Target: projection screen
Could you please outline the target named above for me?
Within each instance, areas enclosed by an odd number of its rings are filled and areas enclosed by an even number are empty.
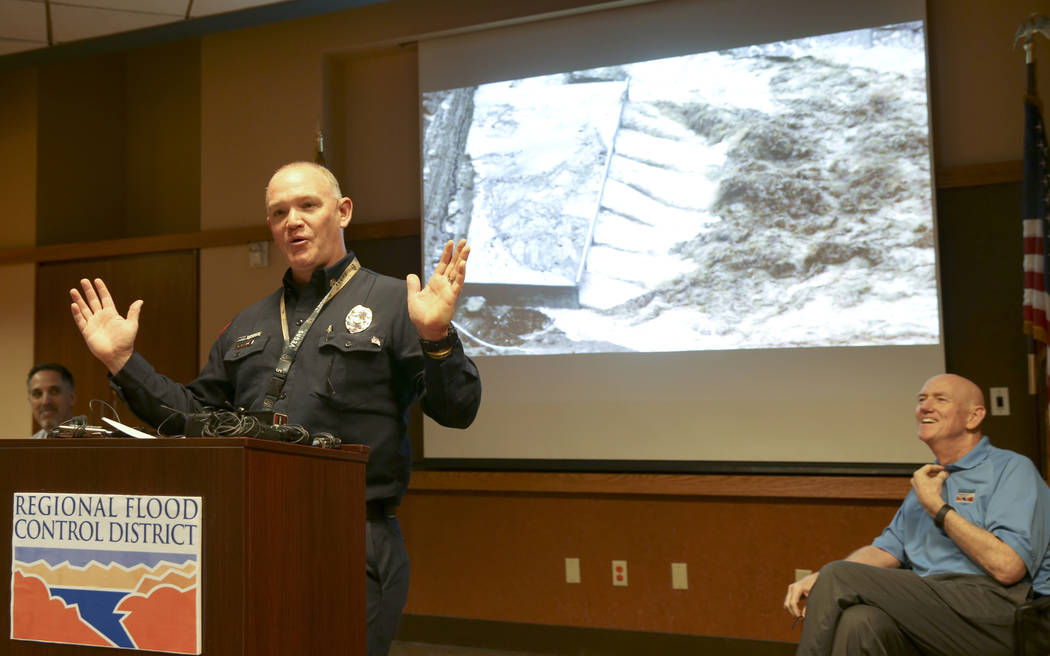
[[[854,466],[892,470],[928,459],[928,450],[915,438],[914,397],[925,378],[944,370],[937,269],[924,3],[912,0],[866,3],[771,1],[702,2],[665,0],[430,40],[419,44],[423,156],[423,270],[431,271],[444,239],[466,237],[473,248],[454,323],[482,374],[483,401],[477,421],[465,432],[424,421],[424,460],[432,465],[649,470],[803,467],[827,471]]]

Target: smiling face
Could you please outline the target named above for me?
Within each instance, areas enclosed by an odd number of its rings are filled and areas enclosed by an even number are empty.
[[[954,375],[947,374],[934,377],[927,381],[919,393],[916,414],[918,425],[918,437],[932,448],[956,442],[973,441],[980,438],[979,427],[984,417],[983,396],[979,388],[967,379]]]
[[[43,430],[49,430],[69,418],[73,415],[73,405],[75,396],[73,390],[57,371],[46,369],[42,369],[34,374],[29,380],[28,387],[29,400],[34,418]]]
[[[280,168],[269,181],[266,193],[267,219],[275,243],[284,255],[297,283],[306,284],[316,269],[333,265],[347,254],[342,231],[351,222],[352,204],[349,198],[340,196],[337,183],[321,167],[307,163],[297,163]]]

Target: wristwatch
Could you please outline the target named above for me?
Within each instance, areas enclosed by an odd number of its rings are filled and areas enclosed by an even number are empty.
[[[446,336],[439,340],[433,341],[427,340],[420,338],[420,345],[425,356],[435,359],[444,359],[450,355],[459,336],[451,322],[448,327]]]
[[[949,511],[955,510],[952,506],[947,503],[945,503],[938,511],[934,518],[934,523],[936,527],[942,530],[944,529],[944,524],[945,518]]]

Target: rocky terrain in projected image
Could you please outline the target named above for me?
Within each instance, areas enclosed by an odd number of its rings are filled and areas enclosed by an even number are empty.
[[[702,350],[807,346],[936,344],[939,333],[931,195],[923,33],[917,23],[504,83],[495,95],[484,87],[426,94],[424,101],[425,254],[435,259],[444,238],[471,236],[473,250],[467,283],[505,283],[508,270],[518,282],[534,282],[565,273],[583,257],[577,308],[544,303],[542,295],[523,293],[520,302],[497,302],[466,289],[456,316],[471,354]],[[614,83],[626,89],[605,101],[618,118],[611,132],[599,117],[591,125],[566,109],[564,87]],[[536,153],[540,132],[581,135],[576,139],[557,139]],[[551,105],[545,128],[535,107],[546,99]],[[593,215],[590,230],[581,225]]]

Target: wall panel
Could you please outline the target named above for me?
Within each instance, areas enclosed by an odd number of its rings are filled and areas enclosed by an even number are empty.
[[[89,400],[97,398],[116,405],[123,423],[135,426],[141,423],[118,400],[109,386],[105,367],[90,354],[71,317],[69,289],[79,285],[79,279],[100,277],[105,281],[121,314],[126,316],[128,307],[136,299],[144,300],[135,348],[160,372],[179,382],[190,382],[197,374],[197,332],[193,329],[198,323],[197,253],[192,251],[177,252],[40,265],[37,272],[35,361],[57,361],[66,365],[75,376],[77,396],[75,412],[89,415],[92,424],[100,424],[99,415],[88,412]]]
[[[795,568],[815,569],[871,541],[892,518],[899,500],[836,500],[718,496],[670,496],[461,492],[411,490],[400,513],[412,564],[412,585],[406,613],[511,622],[789,641],[798,637],[781,605]],[[671,590],[670,567],[671,562],[686,562],[689,570],[689,590]],[[628,587],[611,586],[611,560],[628,560]],[[564,558],[581,558],[581,584],[565,584]]]

